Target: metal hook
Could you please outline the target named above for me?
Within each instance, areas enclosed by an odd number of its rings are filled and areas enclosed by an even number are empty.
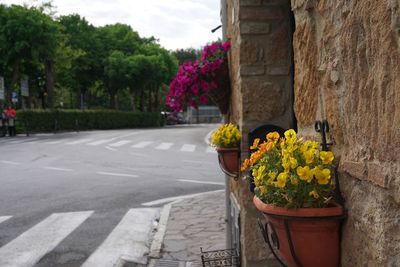
[[[326,133],[329,133],[330,129],[327,120],[319,121],[318,119],[315,123],[314,128],[315,126],[315,131],[321,134],[321,142],[322,150],[327,151],[328,149],[328,145],[332,145],[332,143],[327,143],[326,138]]]

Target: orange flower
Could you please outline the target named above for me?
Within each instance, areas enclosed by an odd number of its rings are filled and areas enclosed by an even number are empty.
[[[245,171],[247,168],[249,164],[249,159],[245,159],[245,160],[242,165],[241,167],[241,171]]]
[[[259,145],[260,139],[258,138],[256,138],[253,143],[253,145],[249,148],[252,150],[259,148],[258,147],[258,143]]]
[[[266,137],[268,141],[276,142],[278,141],[280,137],[279,133],[275,131],[276,132],[272,132],[268,133]]]

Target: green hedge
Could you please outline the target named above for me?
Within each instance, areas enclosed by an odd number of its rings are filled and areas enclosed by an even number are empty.
[[[24,131],[27,127],[29,132],[49,132],[60,131],[77,130],[110,129],[133,128],[140,127],[156,127],[165,125],[163,117],[160,113],[151,113],[129,112],[110,110],[88,110],[84,111],[78,110],[26,110],[17,112],[17,130]]]

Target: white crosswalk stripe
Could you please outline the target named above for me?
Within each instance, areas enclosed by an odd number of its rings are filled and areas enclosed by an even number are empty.
[[[159,209],[151,208],[143,208],[139,209],[130,209],[106,239],[86,261],[81,267],[107,267],[114,266],[122,256],[126,256],[140,260],[142,259],[144,265],[146,264],[144,255],[148,254],[149,249],[146,245],[146,241],[153,227],[153,222],[159,214]]]
[[[155,149],[160,150],[166,150],[170,149],[173,145],[173,143],[163,143],[159,144],[156,148],[155,146]]]
[[[129,140],[121,140],[121,141],[114,143],[108,145],[108,146],[113,147],[120,147],[127,144],[133,142]]]
[[[68,145],[73,145],[80,144],[92,141],[94,139],[82,139],[78,140],[66,143]]]
[[[9,141],[10,143],[17,144],[33,144],[40,143],[50,145],[62,144],[69,145],[82,145],[93,146],[106,145],[109,150],[114,149],[113,148],[129,146],[136,149],[136,148],[141,149],[149,147],[152,149],[161,150],[169,150],[174,147],[181,152],[188,152],[203,151],[206,153],[217,153],[213,147],[201,148],[199,149],[197,145],[193,144],[177,144],[170,142],[162,142],[157,144],[156,141],[140,141],[133,144],[134,140],[119,140],[115,138],[101,139],[97,140],[92,138],[77,139],[69,138],[64,138],[56,140],[48,139],[29,138],[22,140],[23,139]],[[152,144],[156,144],[153,147]]]
[[[131,146],[133,148],[144,148],[148,146],[153,143],[155,142],[151,141],[143,141],[141,142],[140,142]]]
[[[180,151],[185,152],[194,152],[196,148],[196,146],[194,145],[189,144],[185,144],[181,147]]]
[[[101,140],[100,140],[88,143],[85,145],[94,146],[95,146],[111,142],[115,139],[103,139]]]
[[[0,223],[1,223],[13,217],[11,216],[0,216]]]
[[[38,138],[30,138],[28,139],[23,139],[15,140],[7,142],[7,143],[12,144],[28,143],[38,140]]]
[[[94,211],[82,211],[78,212],[54,213],[49,216],[14,239],[0,248],[0,266],[15,267],[33,267],[44,257],[54,249],[68,236],[72,233],[94,213]],[[138,208],[128,210],[121,220],[108,235],[108,236],[86,260],[81,267],[110,267],[115,266],[120,260],[122,256],[132,259],[137,259],[138,262],[146,263],[146,256],[149,252],[149,239],[155,223],[160,215],[160,208]],[[12,218],[14,216],[0,216],[0,224]]]
[[[63,143],[64,142],[67,140],[71,140],[69,139],[59,139],[61,140],[49,141],[43,143],[46,144],[50,144],[50,145]]]
[[[46,254],[53,249],[66,237],[80,225],[89,217],[92,215],[93,211],[84,211],[82,212],[54,213],[7,244],[0,248],[0,266],[15,267],[29,267],[33,266]]]

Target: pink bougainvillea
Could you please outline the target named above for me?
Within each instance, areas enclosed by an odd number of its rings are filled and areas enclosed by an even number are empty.
[[[171,83],[169,88],[169,92],[166,98],[166,103],[174,112],[178,112],[186,108],[188,105],[197,108],[201,104],[206,104],[208,101],[207,92],[210,90],[218,90],[218,82],[217,82],[219,70],[227,60],[227,53],[231,47],[229,41],[224,43],[215,43],[205,46],[201,57],[200,61],[190,61],[180,65],[177,75]]]

